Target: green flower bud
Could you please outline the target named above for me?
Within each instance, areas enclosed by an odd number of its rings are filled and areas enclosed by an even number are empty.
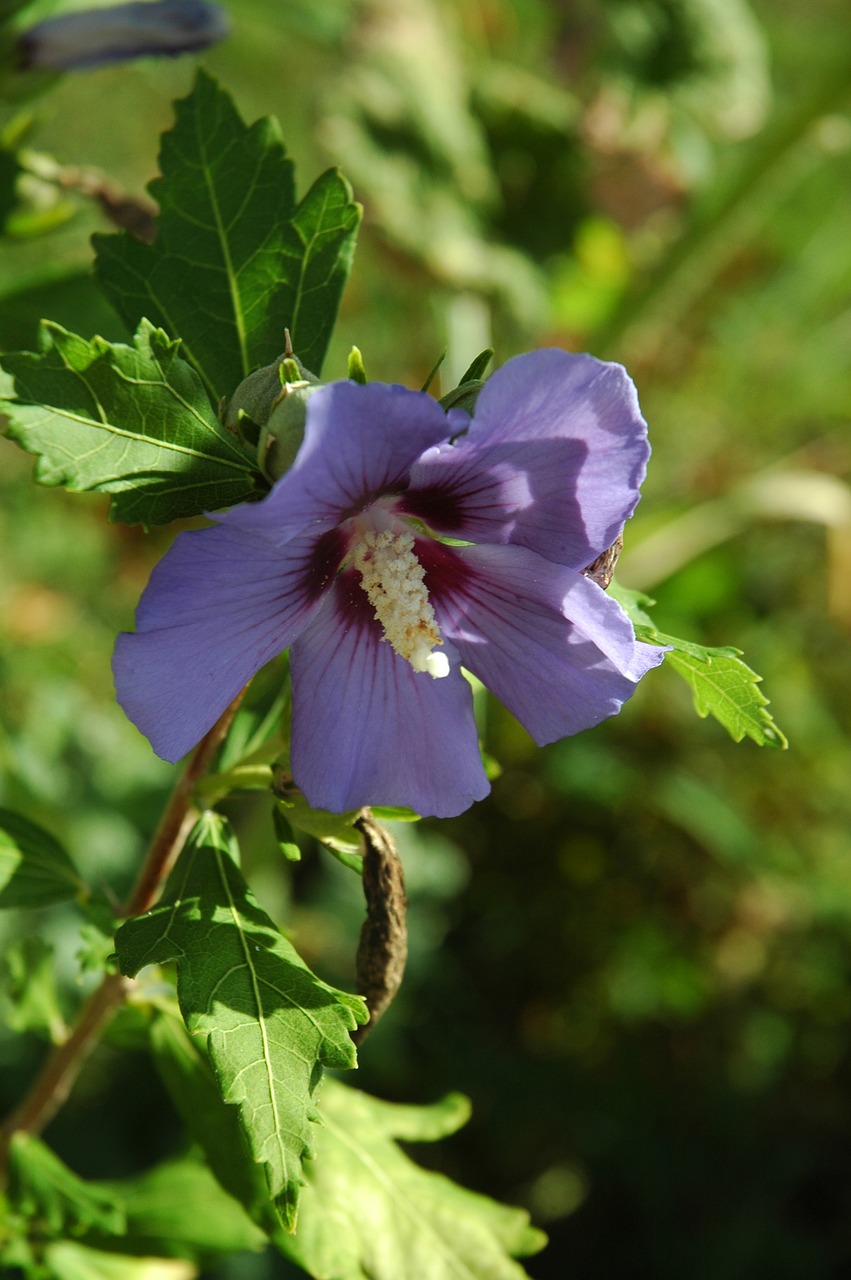
[[[320,385],[315,379],[311,382],[303,380],[286,384],[281,388],[266,422],[261,428],[258,449],[258,460],[261,471],[272,482],[278,479],[291,467],[304,436],[308,398],[318,389]]]
[[[237,387],[226,408],[223,419],[226,429],[257,444],[261,428],[266,426],[275,405],[288,386],[298,384],[314,384],[318,381],[293,354],[288,342],[287,349],[269,365],[261,368],[246,377]]]

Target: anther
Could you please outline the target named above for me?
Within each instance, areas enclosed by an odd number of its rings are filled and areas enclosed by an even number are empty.
[[[448,676],[450,668],[445,654],[432,652],[435,647],[443,644],[424,580],[425,572],[414,552],[414,537],[407,530],[386,528],[382,530],[367,529],[358,539],[352,554],[352,563],[360,574],[363,588],[384,631],[384,637],[398,654],[410,663],[414,670],[439,678]]]

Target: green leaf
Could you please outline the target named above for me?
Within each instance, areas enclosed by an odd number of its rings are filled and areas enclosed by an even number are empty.
[[[8,150],[0,147],[0,232],[4,228],[8,217],[17,204],[16,183],[21,170],[16,155]]]
[[[266,1234],[253,1224],[239,1203],[222,1189],[208,1168],[196,1158],[184,1158],[164,1163],[137,1177],[100,1185],[114,1194],[126,1212],[126,1233],[109,1247],[137,1254],[187,1257],[199,1261],[244,1250],[259,1250],[268,1243]]]
[[[47,321],[42,326],[45,348],[41,354],[19,353],[2,358],[5,370],[14,375],[17,400],[0,403],[9,418],[8,434],[29,452],[39,455],[35,478],[45,486],[61,485],[71,490],[114,493],[111,517],[129,523],[160,523],[236,503],[253,495],[256,468],[249,455],[219,424],[196,373],[178,355],[179,344],[143,320],[132,347],[95,338],[89,342]]]
[[[275,838],[282,854],[287,861],[296,862],[301,860],[301,850],[295,839],[291,824],[280,807],[276,806],[272,813]]]
[[[180,1008],[188,1029],[205,1041],[224,1101],[235,1104],[254,1160],[263,1165],[269,1189],[287,1229],[294,1228],[304,1158],[314,1151],[317,1092],[324,1068],[348,1068],[355,1065],[354,1048],[348,1033],[367,1016],[363,1002],[322,982],[312,973],[253,898],[237,866],[238,848],[225,820],[210,811],[200,818],[172,875],[163,901],[145,916],[124,923],[115,938],[121,971],[133,977],[144,965],[176,960]]]
[[[734,741],[740,742],[746,734],[759,745],[785,749],[789,742],[766,709],[768,700],[757,686],[762,679],[738,657],[729,657],[722,651],[717,654],[708,648],[702,658],[687,652],[672,652],[667,660],[689,685],[693,692],[695,708],[701,717],[711,714],[727,729]]]
[[[333,329],[342,292],[351,269],[362,208],[354,202],[351,186],[339,171],[333,169],[321,174],[295,210],[285,248],[287,263],[277,302],[279,313],[286,317],[293,347],[303,365],[318,376]]]
[[[330,1080],[323,1094],[321,1112],[324,1125],[302,1197],[297,1236],[284,1240],[280,1248],[312,1275],[344,1280],[520,1280],[528,1273],[512,1258],[536,1253],[546,1243],[544,1235],[529,1225],[528,1214],[464,1189],[443,1176],[419,1168],[402,1151],[394,1140],[433,1141],[457,1130],[469,1117],[469,1103],[458,1095],[451,1095],[432,1107],[399,1106],[386,1103]]]
[[[292,785],[275,787],[277,805],[288,822],[295,828],[325,842],[333,842],[335,847],[360,848],[360,835],[353,825],[361,810],[355,810],[340,814],[311,807],[300,791]]]
[[[54,948],[36,934],[31,934],[6,947],[2,962],[4,992],[12,1006],[5,1018],[6,1024],[15,1031],[41,1034],[55,1044],[66,1038],[67,1028],[60,1008],[56,984],[56,964]]]
[[[379,822],[392,821],[410,823],[421,821],[421,816],[413,810],[407,807],[391,806],[371,806],[371,813]]]
[[[46,831],[22,816],[7,809],[0,809],[0,908],[38,907],[74,897],[85,890],[85,886],[72,861],[62,846]]]
[[[485,373],[494,353],[492,348],[487,348],[476,357],[462,377],[458,385],[441,397],[439,402],[446,412],[454,408],[463,410],[473,416],[478,397],[485,384]]]
[[[492,361],[494,354],[494,348],[486,348],[476,356],[459,381],[459,386],[471,381],[481,380],[485,378],[488,366]]]
[[[75,1241],[63,1240],[49,1245],[44,1251],[45,1270],[40,1271],[38,1280],[101,1280],[192,1280],[197,1273],[195,1268],[181,1260],[171,1260],[127,1257],[91,1248]]]
[[[173,1103],[183,1120],[192,1139],[203,1149],[211,1170],[223,1188],[243,1206],[250,1217],[268,1235],[280,1234],[280,1224],[269,1196],[267,1184],[261,1168],[251,1157],[236,1108],[225,1104],[209,1061],[188,1033],[176,1009],[159,1007],[153,1011],[149,1024],[149,1043],[157,1069]]]
[[[643,607],[654,603],[649,597],[612,583],[609,591],[619,602],[633,622],[637,639],[648,643],[670,646],[671,650],[666,659],[666,665],[673,667],[692,689],[695,709],[702,718],[710,714],[724,726],[737,743],[747,735],[759,745],[783,749],[788,748],[788,741],[766,709],[769,701],[758,687],[763,679],[741,660],[741,651],[731,646],[707,647],[659,632]]]
[[[246,127],[229,97],[210,76],[200,71],[190,95],[176,104],[174,129],[162,136],[160,176],[149,187],[160,208],[157,239],[149,246],[126,235],[95,235],[96,273],[102,288],[132,330],[144,315],[183,342],[185,355],[201,375],[214,402],[231,393],[254,368],[269,364],[284,348],[284,329],[288,326],[297,356],[318,375],[351,263],[360,213],[347,182],[335,170],[322,175],[296,208],[292,162],[287,158],[277,122],[268,117]]]
[[[61,1235],[80,1235],[90,1230],[113,1236],[123,1234],[126,1224],[124,1210],[110,1189],[81,1180],[39,1139],[20,1130],[11,1137],[9,1148],[9,1201],[14,1210],[33,1223],[37,1223],[40,1234],[55,1238]]]

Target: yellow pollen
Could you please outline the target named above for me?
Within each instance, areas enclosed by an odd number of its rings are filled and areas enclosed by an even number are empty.
[[[361,576],[362,586],[375,611],[374,615],[383,628],[384,636],[396,653],[409,662],[416,671],[429,673],[434,679],[449,675],[449,664],[445,655],[431,651],[443,643],[424,581],[425,572],[414,552],[414,537],[406,530],[385,529],[381,531],[367,530],[358,538],[351,560]]]

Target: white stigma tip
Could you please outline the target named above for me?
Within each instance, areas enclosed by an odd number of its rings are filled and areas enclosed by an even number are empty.
[[[433,679],[443,678],[449,675],[450,669],[449,661],[445,654],[437,652],[429,654],[426,660],[426,670]]]
[[[428,674],[434,679],[444,678],[449,675],[450,669],[449,661],[444,653],[430,651],[425,645],[421,645],[411,654],[408,660],[415,671]]]

